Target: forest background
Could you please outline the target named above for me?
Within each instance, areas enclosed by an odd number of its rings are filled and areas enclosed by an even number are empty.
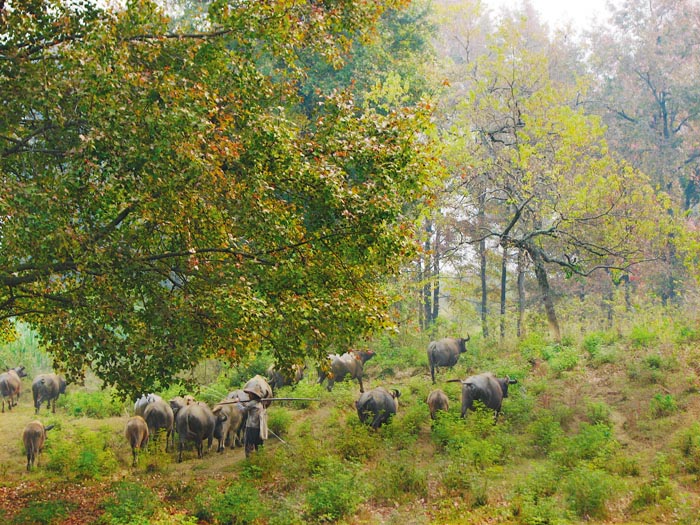
[[[74,383],[96,377],[103,389],[124,400],[150,390],[202,387],[201,367],[209,365],[231,383],[266,359],[283,368],[358,346],[384,350],[373,371],[398,383],[422,380],[424,347],[431,338],[471,333],[475,350],[460,372],[482,371],[486,366],[542,382],[512,410],[511,429],[548,476],[566,475],[572,489],[525,486],[507,518],[529,523],[611,516],[619,522],[638,512],[665,512],[688,522],[695,495],[700,430],[692,425],[697,387],[697,279],[700,140],[699,7],[696,1],[624,2],[604,24],[584,33],[546,27],[529,3],[495,14],[476,1],[393,2],[173,2],[163,6],[141,1],[107,8],[89,3],[6,2],[1,5],[0,73],[3,97],[0,122],[0,171],[5,189],[0,197],[0,316],[7,345],[0,356],[6,369],[32,347],[33,372],[52,364]],[[513,500],[511,486],[492,497],[483,485],[515,458],[504,454],[506,433],[447,421],[437,447],[445,447],[444,462],[470,469],[469,480],[441,479],[436,513],[454,486],[470,509]],[[662,449],[630,461],[628,455],[563,459],[579,441],[610,453],[625,437],[638,445],[659,440],[637,425],[631,439],[629,421],[647,396],[650,422],[669,417]],[[628,393],[623,383],[608,385],[604,400],[560,392],[586,374],[591,389],[599,375],[643,382]],[[628,485],[614,502],[589,492],[577,500],[574,487]],[[356,509],[314,511],[314,502],[304,502],[308,521],[352,516]],[[419,464],[413,472],[420,499],[437,493]],[[533,406],[541,409],[540,428],[524,424]],[[377,493],[363,499],[380,508],[388,502]],[[434,439],[402,429],[425,447]],[[394,454],[406,449],[400,424]],[[480,439],[480,458],[463,455]],[[423,399],[429,385],[409,387]],[[371,439],[354,429],[357,444]]]

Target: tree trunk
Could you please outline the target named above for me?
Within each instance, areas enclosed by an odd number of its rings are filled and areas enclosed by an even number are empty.
[[[420,254],[416,263],[417,284],[419,286],[417,302],[418,302],[418,319],[421,330],[426,330],[426,324],[423,305],[423,288],[420,283],[423,283],[424,275],[424,271],[423,267],[424,265],[423,256]]]
[[[484,337],[488,337],[489,333],[488,324],[488,300],[487,275],[486,240],[482,237],[479,243],[480,272],[481,288],[481,311],[482,333]],[[485,203],[485,197],[482,193],[479,198],[478,220],[480,231],[484,232],[485,213],[484,209]]]
[[[431,280],[433,288],[432,306],[432,310],[430,322],[435,323],[439,315],[440,274],[440,241],[438,228],[435,228],[435,236],[433,254],[432,279]]]
[[[545,310],[552,338],[557,342],[561,342],[561,335],[560,328],[552,295],[552,291],[549,284],[546,269],[544,265],[544,261],[536,248],[529,251],[533,263],[538,285],[540,289]]]
[[[518,254],[517,282],[518,298],[518,308],[517,331],[517,337],[520,338],[524,335],[523,328],[525,309],[525,275],[526,253],[523,249],[519,249]]]
[[[432,238],[432,221],[426,221],[425,229],[426,235],[424,243],[424,255],[423,274],[422,278],[423,288],[422,298],[423,304],[424,330],[430,328],[432,321],[432,292],[431,288],[432,276],[432,260],[431,256]]]
[[[506,296],[507,274],[507,266],[508,252],[506,248],[503,248],[502,260],[501,275],[500,311],[500,335],[501,343],[505,339],[506,331]]]

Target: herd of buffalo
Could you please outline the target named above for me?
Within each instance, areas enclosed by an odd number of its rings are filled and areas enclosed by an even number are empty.
[[[246,392],[252,387],[263,392],[263,405],[267,407],[273,401],[273,389],[298,381],[303,377],[303,367],[296,367],[291,378],[270,367],[267,372],[267,379],[257,374],[240,389],[229,393],[227,397],[212,407],[190,396],[176,397],[167,401],[152,393],[142,395],[134,404],[134,414],[126,423],[125,436],[132,450],[134,466],[137,462],[138,453],[158,431],[165,432],[165,451],[175,447],[175,432],[179,437],[178,461],[182,460],[183,449],[188,441],[193,442],[199,458],[203,457],[203,441],[211,448],[214,437],[218,440],[217,451],[222,452],[227,445],[234,449],[236,443],[241,443],[246,416],[241,404],[250,399]],[[359,381],[360,397],[355,403],[359,419],[376,430],[397,413],[400,391],[378,387],[366,392],[362,381],[364,364],[376,354],[372,351],[358,351],[352,350],[341,355],[329,354],[329,362],[318,370],[318,384],[328,381],[326,387],[330,392],[335,382],[350,378]],[[463,379],[452,379],[447,382],[461,382],[461,416],[465,417],[467,410],[473,410],[475,401],[480,401],[498,417],[503,398],[507,397],[509,385],[518,382],[508,377],[498,378],[487,372]],[[451,368],[457,363],[460,354],[466,351],[467,338],[446,338],[430,342],[427,352],[432,381],[435,385],[435,374],[439,367]],[[55,374],[40,374],[31,382],[36,415],[44,402],[55,414],[57,398],[66,390],[66,380]],[[31,469],[43,447],[47,433],[54,425],[46,426],[36,420],[27,424],[22,435],[27,458],[27,470]],[[0,374],[0,396],[2,400],[2,412],[5,413],[5,399],[8,398],[8,410],[17,405],[21,388],[21,378],[28,376],[23,365]],[[435,419],[437,411],[449,409],[449,399],[443,390],[435,389],[428,394],[427,402],[431,418]]]

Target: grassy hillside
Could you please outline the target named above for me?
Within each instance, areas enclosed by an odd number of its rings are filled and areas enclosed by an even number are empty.
[[[668,320],[635,326],[624,332],[593,332],[555,346],[534,335],[508,347],[485,341],[472,341],[454,371],[439,371],[437,387],[445,389],[451,400],[450,412],[431,424],[425,400],[432,387],[425,355],[426,341],[403,337],[374,344],[378,356],[366,364],[366,389],[380,385],[402,390],[399,413],[390,424],[375,433],[359,424],[353,404],[360,392],[356,383],[339,383],[331,393],[315,384],[316,372],[280,395],[320,398],[318,402],[273,404],[270,411],[271,436],[263,451],[246,461],[240,448],[219,454],[211,450],[201,461],[191,449],[180,465],[161,443],[150,447],[134,470],[122,431],[132,405],[113,401],[108,394],[92,387],[71,385],[54,416],[43,409],[39,419],[54,424],[39,468],[27,474],[20,438],[23,425],[35,417],[30,398],[30,378],[24,379],[24,394],[17,409],[0,415],[0,517],[7,523],[70,523],[143,524],[246,523],[292,524],[297,523],[395,524],[462,523],[554,524],[577,523],[700,523],[700,402],[698,374],[700,370],[700,331]],[[459,419],[459,385],[444,380],[487,370],[517,378],[497,425],[485,410]],[[214,381],[204,386],[198,396],[211,401],[238,385],[241,374],[222,370]]]

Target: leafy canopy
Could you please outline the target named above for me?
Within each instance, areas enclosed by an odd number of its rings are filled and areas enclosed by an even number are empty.
[[[76,377],[91,366],[102,379],[126,394],[166,385],[173,375],[214,354],[236,361],[249,353],[269,348],[282,362],[347,346],[358,337],[388,324],[385,312],[391,299],[381,285],[414,252],[412,214],[433,183],[428,103],[377,109],[370,104],[355,104],[351,90],[320,94],[312,109],[302,106],[298,88],[307,74],[300,55],[310,53],[339,65],[355,34],[367,37],[385,7],[400,7],[401,2],[310,1],[212,2],[206,19],[179,21],[181,32],[153,2],[133,0],[120,10],[102,10],[91,4],[17,1],[3,12],[4,35],[0,43],[0,79],[4,102],[0,109],[0,174],[4,187],[0,203],[0,318],[22,318],[36,326],[59,367]]]

